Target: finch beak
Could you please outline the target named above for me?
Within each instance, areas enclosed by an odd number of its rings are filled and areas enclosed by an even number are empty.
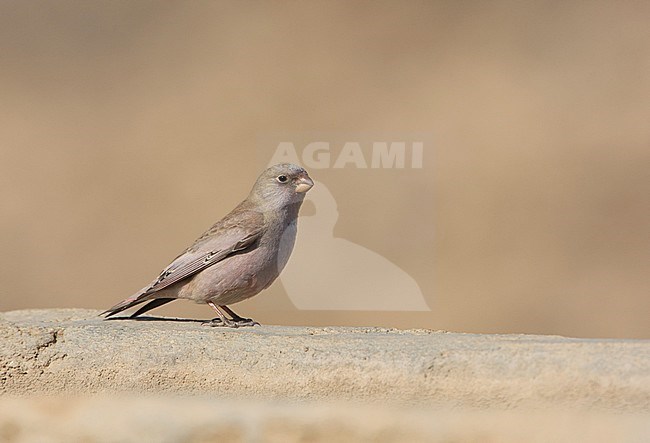
[[[306,192],[312,188],[314,184],[312,180],[307,176],[302,176],[304,177],[300,177],[298,181],[297,180],[296,191],[298,193],[302,193]]]

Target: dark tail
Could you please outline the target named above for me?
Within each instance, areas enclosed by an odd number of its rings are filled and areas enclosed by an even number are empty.
[[[151,301],[139,309],[130,316],[130,318],[134,318],[148,311],[166,304],[177,299],[172,298],[158,298]]]
[[[110,317],[139,304],[144,302],[148,300],[148,299],[142,297],[143,293],[139,293],[119,303],[105,311],[100,314],[99,316],[106,315],[106,318]]]

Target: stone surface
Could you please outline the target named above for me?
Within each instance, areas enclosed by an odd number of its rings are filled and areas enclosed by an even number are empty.
[[[440,331],[334,327],[329,328],[265,326],[233,330],[207,327],[196,321],[159,318],[102,320],[91,310],[32,310],[0,313],[0,441],[100,441],[194,441],[296,442],[345,441],[353,442],[450,441],[603,441],[650,441],[650,340],[574,339],[550,336],[457,334]]]
[[[340,404],[288,403],[277,401],[226,401],[213,397],[115,397],[105,395],[85,398],[8,399],[0,397],[0,441],[17,443],[32,442],[44,443],[95,442],[244,443],[331,443],[379,442],[384,443],[471,443],[495,442],[506,443],[536,442],[571,443],[642,443],[650,440],[648,416],[608,414],[602,412],[546,411],[443,410],[427,407],[396,407]]]
[[[638,411],[650,406],[650,340],[626,340],[573,339],[551,336],[457,334],[424,330],[392,330],[376,328],[262,326],[237,330],[207,327],[195,321],[177,321],[170,319],[102,320],[94,310],[27,310],[0,314],[0,367],[1,393],[167,392],[212,394],[235,397],[350,400],[471,407],[532,407],[561,405]]]

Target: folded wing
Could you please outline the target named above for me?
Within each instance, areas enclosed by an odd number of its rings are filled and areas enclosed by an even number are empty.
[[[233,254],[254,248],[258,239],[262,232],[264,220],[263,214],[253,211],[246,211],[237,209],[214,225],[207,231],[189,248],[175,259],[170,265],[166,267],[154,281],[137,293],[100,314],[109,317],[148,300],[170,296],[168,294],[157,296],[160,291],[195,275],[201,271],[226,259]]]

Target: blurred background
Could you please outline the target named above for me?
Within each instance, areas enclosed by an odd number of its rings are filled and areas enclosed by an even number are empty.
[[[493,333],[538,333],[588,337],[650,337],[650,2],[508,1],[349,2],[13,1],[0,2],[0,242],[0,310],[58,307],[107,308],[145,285],[197,236],[244,198],[273,153],[272,133],[287,139],[299,134],[429,134],[421,169],[383,170],[348,168],[309,171],[332,194],[338,217],[331,234],[386,258],[417,282],[430,311],[314,310],[296,308],[281,281],[253,299],[234,306],[237,312],[265,324],[366,325]],[[211,318],[211,309],[180,300],[151,314]],[[309,252],[311,242],[299,230],[298,247]],[[338,298],[347,286],[345,280],[331,283]],[[318,212],[318,205],[310,204],[301,223]],[[300,274],[310,283],[309,265]]]

